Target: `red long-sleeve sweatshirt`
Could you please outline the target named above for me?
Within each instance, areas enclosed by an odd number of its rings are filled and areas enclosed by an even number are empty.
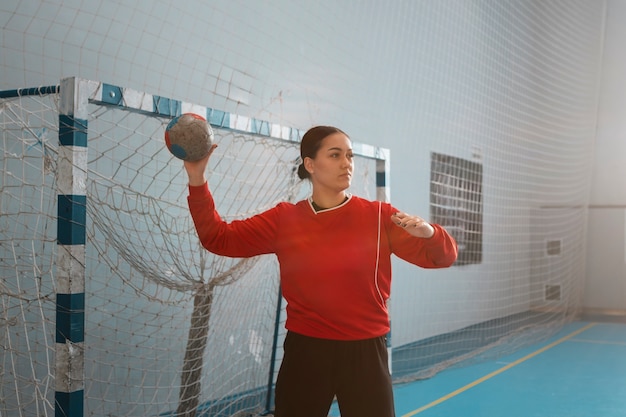
[[[391,289],[391,254],[423,268],[437,268],[448,267],[456,260],[457,252],[456,241],[440,226],[434,223],[435,235],[428,239],[413,237],[391,221],[392,214],[399,211],[387,203],[367,200],[353,196],[336,208],[316,212],[308,200],[293,203],[280,203],[271,209],[247,219],[228,222],[223,221],[217,211],[207,184],[197,187],[189,186],[188,204],[202,245],[215,254],[231,257],[246,257],[274,253],[279,260],[281,289],[287,304],[286,329],[306,336],[338,340],[358,340],[381,336],[390,330],[386,303]]]

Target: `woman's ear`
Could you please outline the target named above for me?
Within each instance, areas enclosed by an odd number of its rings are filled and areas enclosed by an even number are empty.
[[[314,163],[313,159],[309,157],[305,157],[303,161],[303,164],[308,173],[313,175],[314,169],[313,170]]]

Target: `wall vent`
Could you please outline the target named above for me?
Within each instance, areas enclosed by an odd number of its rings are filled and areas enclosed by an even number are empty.
[[[549,256],[557,256],[561,254],[561,240],[548,240],[546,243],[546,254]]]
[[[483,245],[482,241],[483,231],[483,167],[481,163],[434,152],[431,155],[430,204],[430,221],[441,225],[454,237],[457,243],[458,255],[455,265],[482,264]]]
[[[544,296],[546,301],[557,301],[561,300],[561,285],[545,285],[545,289]]]

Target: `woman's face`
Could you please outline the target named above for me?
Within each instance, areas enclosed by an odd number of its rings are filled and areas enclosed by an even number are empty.
[[[322,140],[321,145],[314,159],[307,157],[304,161],[305,167],[310,174],[312,182],[314,187],[326,188],[330,191],[338,192],[348,189],[351,183],[353,168],[353,153],[350,139],[344,133],[333,133]]]

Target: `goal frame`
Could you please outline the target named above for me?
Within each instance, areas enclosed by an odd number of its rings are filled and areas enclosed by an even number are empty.
[[[59,85],[0,91],[0,98],[13,98],[21,96],[59,94],[59,148],[56,177],[57,191],[57,249],[55,349],[55,416],[83,417],[84,413],[84,391],[85,315],[86,249],[87,204],[89,111],[88,105],[112,106],[126,111],[142,113],[149,117],[173,118],[187,112],[201,114],[214,127],[282,141],[299,143],[305,130],[227,112],[209,107],[106,83],[75,77],[68,77],[61,80]],[[352,142],[355,155],[376,160],[376,200],[388,202],[390,198],[389,174],[390,164],[390,149]],[[272,392],[275,358],[278,342],[278,321],[281,314],[277,314],[274,345],[268,380],[268,392]],[[391,337],[387,341],[391,371]],[[278,293],[277,312],[281,310],[281,297]],[[271,409],[271,399],[268,393],[266,409]]]

